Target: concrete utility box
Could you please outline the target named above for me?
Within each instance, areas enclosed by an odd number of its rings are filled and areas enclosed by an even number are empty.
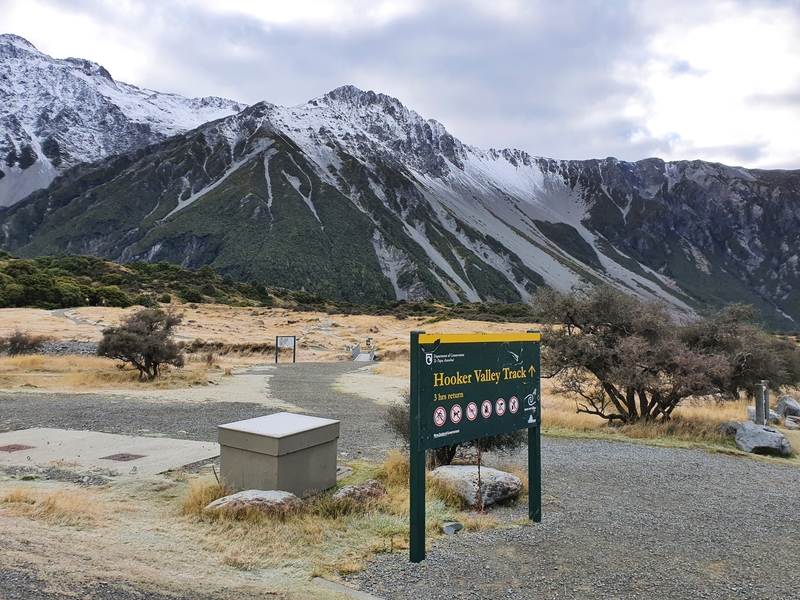
[[[218,426],[218,439],[220,447],[220,472],[225,482],[238,491],[250,489],[287,491],[301,497],[307,494],[327,489],[335,485],[337,446],[340,429],[340,421],[284,412]]]

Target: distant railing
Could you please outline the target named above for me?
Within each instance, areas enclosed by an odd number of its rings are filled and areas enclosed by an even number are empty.
[[[376,347],[373,345],[369,347],[369,352],[367,353],[361,351],[360,343],[354,346],[352,350],[352,356],[354,361],[373,361],[375,356]]]

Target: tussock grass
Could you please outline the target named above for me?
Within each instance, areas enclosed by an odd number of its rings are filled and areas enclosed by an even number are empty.
[[[199,524],[203,530],[203,544],[206,549],[218,553],[221,563],[240,570],[275,568],[295,570],[303,575],[328,577],[360,571],[370,556],[377,552],[393,552],[408,548],[409,522],[409,465],[399,452],[394,452],[383,465],[375,465],[364,462],[351,463],[354,473],[340,484],[355,485],[367,479],[379,479],[387,488],[387,496],[362,504],[333,502],[333,489],[305,499],[302,508],[295,512],[273,515],[243,511],[224,513],[206,513],[203,509],[208,503],[228,492],[211,478],[193,482],[182,505],[183,518]],[[430,536],[441,535],[442,522],[459,519],[459,515],[429,488],[427,504],[427,528]]]
[[[639,440],[656,440],[667,445],[670,441],[701,446],[716,450],[734,447],[732,439],[720,434],[717,430],[718,424],[728,421],[744,421],[747,417],[748,400],[744,399],[734,401],[718,402],[709,398],[686,399],[675,411],[668,422],[644,422],[628,425],[610,425],[603,418],[583,413],[577,413],[575,402],[563,396],[545,392],[548,386],[543,386],[542,426],[545,433],[567,436],[578,434],[593,437],[613,436]]]
[[[144,381],[140,380],[138,371],[130,367],[120,368],[118,362],[105,357],[72,355],[60,356],[36,355],[0,356],[0,385],[7,387],[32,387],[48,389],[88,390],[153,388],[166,389],[208,384],[208,374],[205,368],[200,365],[182,369],[172,369],[164,367],[159,377],[153,381]]]
[[[205,507],[212,502],[229,494],[233,493],[233,490],[217,482],[210,483],[203,480],[195,480],[190,483],[189,492],[183,501],[182,506],[182,513],[189,515],[202,515]]]
[[[8,492],[0,501],[12,514],[42,521],[52,525],[68,526],[80,528],[85,528],[94,526],[105,509],[104,503],[82,490],[58,490],[52,491],[35,489],[28,487],[19,487]]]

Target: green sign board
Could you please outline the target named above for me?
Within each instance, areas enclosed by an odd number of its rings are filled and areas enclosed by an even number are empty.
[[[539,386],[539,366],[540,360],[539,333],[512,335],[420,335],[418,341],[421,358],[417,367],[418,392],[420,407],[420,448],[429,449],[536,426],[540,418]]]
[[[426,334],[422,332],[411,332],[411,520],[410,560],[417,563],[424,559],[425,501],[425,450],[528,428],[529,454],[529,517],[535,521],[541,521],[541,477],[540,442],[541,401],[540,374],[540,334],[536,332],[513,334]]]

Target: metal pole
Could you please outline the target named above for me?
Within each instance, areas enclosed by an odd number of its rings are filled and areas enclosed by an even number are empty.
[[[278,361],[278,355],[279,351],[278,342],[278,336],[276,336],[275,349],[275,362],[277,365]]]
[[[425,332],[417,331],[411,331],[410,360],[410,506],[409,560],[417,564],[425,559],[425,450],[420,448],[420,409],[419,386],[417,372],[420,362],[419,335]]]
[[[764,404],[764,385],[760,383],[755,385],[755,423],[759,425],[765,425]]]
[[[770,424],[770,400],[769,393],[768,380],[761,380],[764,390],[763,394],[764,404],[764,410],[765,424]]]
[[[529,519],[535,522],[541,522],[542,514],[541,498],[542,494],[541,449],[541,378],[539,373],[536,387],[534,391],[539,408],[535,413],[536,424],[528,429],[528,468],[529,490]],[[538,330],[529,330],[528,333],[538,333]]]

